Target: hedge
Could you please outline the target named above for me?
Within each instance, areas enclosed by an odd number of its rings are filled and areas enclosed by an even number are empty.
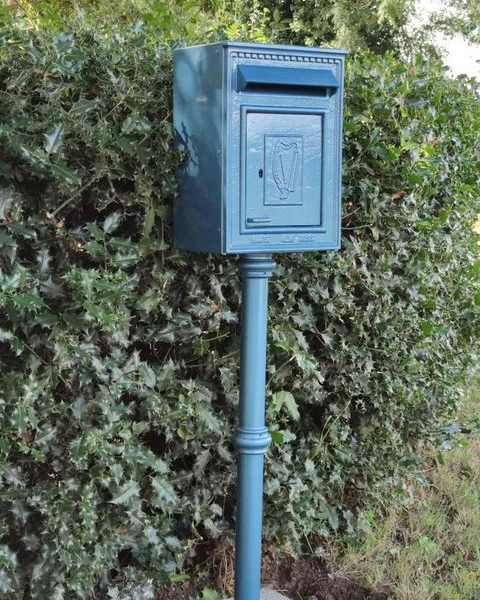
[[[0,367],[0,451],[1,497],[0,591],[12,598],[91,598],[97,584],[116,598],[150,597],[152,586],[184,578],[184,563],[201,541],[232,535],[235,467],[231,440],[236,420],[239,344],[239,280],[235,259],[179,252],[171,247],[171,209],[176,190],[175,169],[182,157],[174,151],[171,118],[171,50],[155,29],[126,23],[106,27],[75,19],[61,35],[19,27],[2,31],[0,75]],[[477,85],[465,79],[447,79],[440,64],[363,55],[350,58],[346,84],[343,246],[340,252],[276,256],[278,266],[271,285],[267,420],[274,440],[266,463],[265,538],[292,551],[322,551],[318,539],[338,529],[357,530],[362,527],[361,506],[392,489],[399,466],[415,462],[415,445],[435,438],[442,418],[455,410],[479,332],[480,264],[471,225],[479,208],[479,106]]]

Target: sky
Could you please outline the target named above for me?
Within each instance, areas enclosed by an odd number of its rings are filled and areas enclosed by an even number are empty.
[[[480,60],[480,46],[467,43],[462,36],[456,36],[452,38],[447,37],[441,34],[436,34],[436,43],[445,50],[445,62],[450,68],[453,75],[465,74],[469,76],[473,76],[480,79],[480,62],[475,62]],[[414,21],[422,23],[428,22],[431,13],[439,10],[442,6],[440,0],[417,0],[417,5],[418,17]]]

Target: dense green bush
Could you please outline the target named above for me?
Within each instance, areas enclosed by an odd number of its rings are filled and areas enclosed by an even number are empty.
[[[407,31],[407,24],[414,10],[414,0],[370,0],[367,7],[364,0],[246,0],[241,3],[230,0],[232,9],[237,6],[242,8],[237,9],[239,20],[248,24],[253,11],[269,16],[273,21],[275,38],[290,43],[313,45],[331,45],[345,47],[351,50],[370,50],[381,54],[388,50],[397,51],[412,42],[412,34]],[[414,44],[419,45],[418,32]]]
[[[96,580],[113,590],[119,573],[137,589],[139,598],[149,598],[150,584],[181,579],[184,560],[201,540],[231,532],[234,501],[234,460],[231,443],[237,400],[239,328],[239,281],[234,259],[180,253],[171,248],[171,207],[175,191],[174,169],[180,158],[172,149],[170,51],[156,32],[123,24],[103,30],[78,21],[60,35],[18,29],[3,31],[0,72],[0,367],[0,434],[1,502],[0,590],[11,598],[89,598]],[[398,464],[410,462],[414,442],[434,437],[439,418],[456,407],[473,337],[479,334],[480,270],[471,224],[479,206],[479,103],[473,82],[445,79],[440,65],[366,56],[351,60],[347,80],[345,135],[344,239],[342,252],[280,256],[271,289],[268,418],[274,441],[267,460],[266,537],[299,550],[304,541],[316,550],[319,536],[339,527],[356,528],[359,507],[391,483]]]

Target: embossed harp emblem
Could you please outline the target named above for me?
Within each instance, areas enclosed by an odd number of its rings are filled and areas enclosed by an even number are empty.
[[[280,199],[287,200],[290,194],[295,191],[295,183],[299,160],[299,146],[298,142],[287,142],[283,140],[277,140],[273,151],[272,166],[273,178],[280,192]]]

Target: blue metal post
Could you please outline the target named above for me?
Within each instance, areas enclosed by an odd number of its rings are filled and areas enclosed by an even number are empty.
[[[268,280],[275,266],[270,254],[249,254],[240,259],[239,266],[242,276],[242,323],[240,381],[240,404],[239,425],[235,438],[235,444],[238,456],[236,524],[236,551],[235,600],[259,600],[261,580],[261,556],[263,493],[263,470],[264,456],[271,441],[271,438],[265,425],[265,392],[268,292]]]

